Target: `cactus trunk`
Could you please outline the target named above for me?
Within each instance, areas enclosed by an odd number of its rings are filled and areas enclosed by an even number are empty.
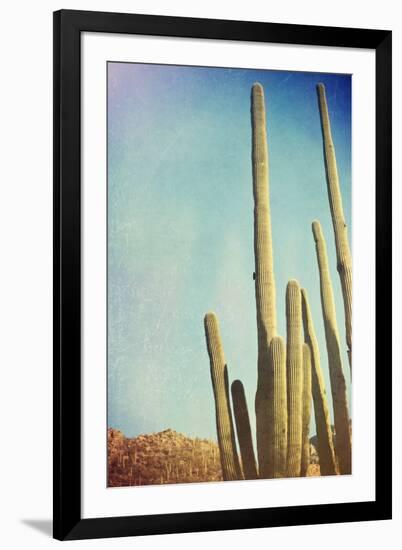
[[[211,312],[206,314],[204,320],[206,338],[208,351],[210,360],[211,376],[215,400],[217,433],[220,452],[223,480],[233,480],[242,479],[242,474],[236,448],[234,429],[230,405],[227,367],[220,335],[218,320],[215,314]]]
[[[311,353],[312,389],[317,436],[317,442],[320,467],[320,473],[322,476],[333,475],[337,474],[336,461],[331,426],[330,416],[326,393],[324,380],[320,363],[320,357],[318,343],[316,336],[311,314],[306,289],[301,289],[302,301],[302,313],[305,341],[309,345]]]
[[[312,225],[316,248],[320,279],[321,300],[325,331],[333,403],[335,428],[336,434],[336,450],[340,473],[345,474],[351,474],[351,441],[349,416],[346,392],[346,384],[342,364],[336,315],[332,286],[328,264],[326,246],[319,221],[315,221]]]
[[[245,479],[258,479],[258,474],[252,440],[250,423],[246,399],[243,385],[240,380],[236,380],[232,383],[231,388],[234,414],[241,457],[242,466]]]
[[[345,219],[343,209],[334,144],[332,137],[325,91],[325,86],[322,84],[317,84],[317,90],[322,132],[328,193],[334,231],[337,257],[337,267],[341,282],[343,296],[345,316],[346,339],[347,343],[350,368],[352,367],[352,262]]]
[[[273,267],[273,259],[269,191],[268,151],[266,129],[266,120],[264,94],[262,86],[257,82],[252,89],[252,158],[254,205],[254,240],[255,262],[255,286],[257,309],[257,324],[259,348],[263,353],[264,362],[268,352],[267,344],[276,334],[276,297]]]
[[[268,466],[268,458],[267,454],[268,440],[267,410],[266,391],[270,382],[267,378],[268,352],[269,343],[276,334],[276,305],[275,284],[273,270],[273,260],[269,194],[268,153],[266,130],[266,120],[264,94],[262,85],[257,83],[252,86],[251,103],[252,137],[252,162],[254,209],[254,243],[255,265],[255,288],[257,316],[258,348],[258,377],[255,403],[258,457],[260,470],[264,471]]]
[[[269,387],[268,394],[268,423],[270,427],[269,433],[268,450],[268,467],[264,472],[260,473],[260,478],[279,478],[286,477],[287,451],[287,436],[288,426],[286,376],[286,350],[284,341],[281,337],[277,336],[271,340],[269,351],[269,360],[270,378],[272,382]]]
[[[312,387],[311,382],[311,354],[309,345],[305,343],[303,345],[303,395],[302,402],[303,400],[302,409],[302,446],[301,469],[301,477],[306,477],[308,468],[310,461],[310,443],[309,438],[311,414],[311,405],[312,395],[311,391]]]
[[[303,376],[302,337],[301,326],[302,322],[301,311],[301,297],[299,283],[293,279],[287,284],[286,295],[287,344],[287,392],[288,414],[288,438],[287,461],[287,477],[296,477],[300,476],[301,466],[302,442],[302,410]]]

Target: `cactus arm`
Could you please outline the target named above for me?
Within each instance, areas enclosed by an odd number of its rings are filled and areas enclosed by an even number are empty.
[[[276,336],[271,341],[269,351],[269,362],[270,376],[272,383],[269,388],[268,399],[268,423],[270,427],[268,453],[269,458],[268,463],[268,469],[265,476],[261,475],[259,477],[276,478],[286,477],[288,416],[287,411],[286,367],[286,348],[283,338]]]
[[[266,412],[267,408],[266,391],[268,385],[267,372],[268,348],[270,340],[276,335],[276,301],[275,284],[273,270],[273,258],[269,196],[268,152],[266,130],[266,121],[264,92],[261,84],[255,83],[252,88],[251,97],[252,147],[252,162],[254,209],[254,240],[255,270],[254,274],[257,318],[258,348],[258,374],[257,389],[255,401],[258,459],[260,469],[264,470],[267,466],[267,432],[269,428],[266,422]]]
[[[329,369],[334,413],[334,419],[336,434],[336,450],[339,466],[340,474],[351,474],[351,442],[349,416],[346,392],[346,384],[342,364],[336,315],[332,286],[328,264],[326,245],[319,221],[313,221],[312,228],[315,241],[320,280],[321,299],[327,348]]]
[[[252,162],[254,205],[254,240],[255,262],[255,282],[257,309],[257,322],[259,346],[263,351],[265,358],[267,353],[267,344],[276,333],[276,297],[273,264],[271,221],[269,198],[268,148],[267,145],[265,103],[263,87],[258,82],[252,86]]]
[[[218,320],[215,314],[211,312],[205,315],[204,322],[208,353],[210,360],[211,376],[215,402],[217,431],[221,462],[223,479],[226,480],[233,480],[242,479],[241,470],[236,448],[232,416],[231,412],[228,388],[228,380],[227,367],[220,335]]]
[[[317,84],[317,90],[322,132],[327,183],[329,201],[335,238],[336,251],[337,255],[337,267],[340,278],[343,296],[345,316],[346,339],[348,348],[348,353],[350,368],[352,367],[352,261],[348,238],[347,227],[344,215],[337,166],[334,143],[332,138],[330,122],[324,84]]]
[[[302,403],[303,381],[302,337],[301,332],[301,297],[299,283],[292,279],[287,285],[286,294],[287,347],[287,354],[286,358],[287,368],[287,392],[288,414],[288,438],[287,461],[287,477],[300,477],[302,444]]]
[[[310,429],[311,411],[312,389],[311,352],[308,344],[304,343],[303,346],[303,382],[302,427],[302,446],[301,469],[301,476],[304,477],[307,475],[307,471],[310,461],[310,444],[309,437]]]
[[[302,313],[305,341],[309,345],[311,354],[312,390],[314,409],[316,424],[320,470],[322,476],[337,474],[335,453],[334,449],[329,410],[326,393],[324,380],[320,363],[320,357],[318,344],[313,323],[306,290],[302,288],[301,292],[302,298]]]
[[[235,421],[240,451],[243,470],[245,479],[258,479],[258,474],[252,440],[250,423],[246,399],[243,385],[240,380],[236,380],[231,384],[231,389]]]

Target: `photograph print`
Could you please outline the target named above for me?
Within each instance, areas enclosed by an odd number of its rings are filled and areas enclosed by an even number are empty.
[[[113,62],[107,63],[107,289],[107,484],[109,488],[352,474],[352,282],[351,75],[305,72]]]

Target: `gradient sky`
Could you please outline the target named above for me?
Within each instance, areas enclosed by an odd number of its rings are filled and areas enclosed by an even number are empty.
[[[216,438],[215,412],[203,323],[204,314],[212,309],[218,316],[231,381],[239,377],[245,386],[253,431],[255,426],[254,403],[257,372],[257,337],[254,280],[250,94],[252,84],[258,80],[265,89],[270,167],[270,193],[279,333],[285,337],[285,289],[288,280],[295,277],[308,292],[329,396],[330,390],[315,248],[310,223],[319,218],[327,243],[346,378],[350,389],[349,370],[345,348],[344,313],[325,178],[320,124],[315,87],[319,81],[325,84],[336,151],[345,213],[351,238],[351,77],[347,75],[117,63],[108,63],[108,425],[122,430],[129,437],[171,428],[191,436]]]

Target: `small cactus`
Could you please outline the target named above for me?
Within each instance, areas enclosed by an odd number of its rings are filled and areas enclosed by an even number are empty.
[[[215,314],[211,312],[205,315],[204,322],[207,345],[210,361],[212,384],[215,398],[217,431],[221,462],[223,479],[228,480],[242,479],[240,465],[237,453],[233,423],[228,388],[228,378],[227,367],[220,335],[218,320]]]
[[[300,477],[301,467],[302,441],[302,409],[303,375],[302,336],[301,297],[299,283],[292,279],[287,285],[286,294],[287,345],[287,355],[286,359],[287,367],[287,392],[288,414],[288,438],[287,461],[287,477]]]
[[[268,468],[264,475],[260,474],[260,477],[275,478],[286,477],[288,421],[287,404],[286,373],[286,348],[283,338],[276,336],[271,341],[269,351],[269,359],[270,379],[272,382],[268,389],[268,421],[270,428],[269,432],[268,461]]]
[[[319,457],[320,467],[320,472],[321,476],[334,475],[337,473],[336,461],[331,426],[330,416],[324,380],[321,368],[319,349],[311,314],[306,289],[301,289],[302,301],[302,313],[305,341],[309,345],[311,353],[312,379],[312,391],[317,434],[317,449]]]
[[[258,477],[257,469],[251,433],[250,423],[246,399],[243,385],[240,380],[235,380],[231,386],[232,398],[236,427],[242,462],[243,471],[245,479],[257,479]]]
[[[346,384],[343,370],[336,317],[335,305],[327,257],[326,245],[319,221],[314,221],[312,225],[316,248],[320,279],[321,300],[327,348],[333,405],[336,436],[336,450],[340,474],[351,474],[351,441],[349,416],[346,392]]]
[[[303,386],[302,409],[302,445],[301,468],[301,476],[306,477],[310,459],[310,446],[309,435],[310,431],[311,409],[312,392],[311,381],[311,354],[309,345],[305,343],[303,345]]]

